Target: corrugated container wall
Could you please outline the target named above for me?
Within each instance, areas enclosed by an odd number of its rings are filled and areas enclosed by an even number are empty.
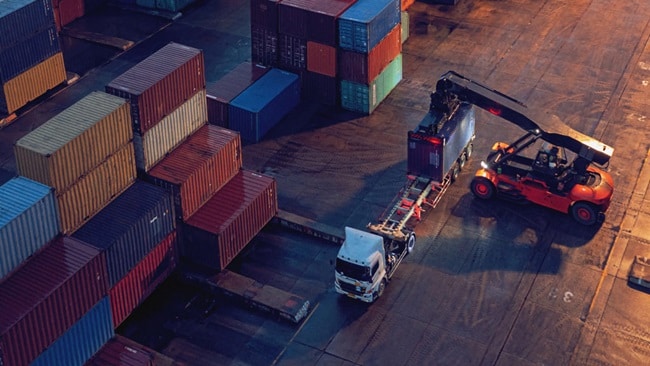
[[[279,5],[279,33],[290,35],[299,39],[308,40],[331,46],[337,46],[337,18],[341,14],[353,4],[357,0],[331,0],[327,1],[317,0],[282,0]]]
[[[229,124],[231,129],[241,132],[241,141],[250,142],[258,142],[268,131],[297,106],[300,101],[300,83],[298,75],[278,69],[272,69],[231,101],[229,111],[230,119]]]
[[[134,131],[144,133],[154,125],[202,89],[205,89],[205,72],[203,52],[198,49],[172,42],[163,47],[109,83],[105,88],[108,93],[127,99],[131,104],[131,112]]]
[[[0,82],[3,83],[10,80],[34,66],[61,51],[58,34],[53,23],[50,28],[40,31],[29,38],[14,44],[4,49],[0,49]]]
[[[280,33],[278,46],[279,46],[279,67],[292,72],[298,72],[306,69],[307,65],[307,40],[290,35]]]
[[[237,96],[267,72],[270,68],[248,62],[245,62],[240,64],[217,81],[206,85],[208,116],[208,122],[212,124],[228,128],[228,106],[231,100]]]
[[[0,280],[4,277],[37,251],[53,239],[60,231],[56,200],[52,189],[39,183],[23,177],[16,177],[0,186]]]
[[[60,0],[57,9],[56,16],[58,16],[58,21],[59,27],[63,28],[75,20],[81,17],[85,14],[85,0]]]
[[[103,208],[114,198],[132,184],[136,178],[136,170],[133,143],[129,142],[95,168],[91,170],[63,192],[56,192],[62,233],[67,234],[72,233]]]
[[[50,90],[66,81],[67,76],[64,64],[63,54],[60,52],[38,64],[10,80],[5,82],[0,89],[0,110],[9,114],[14,112],[45,93]]]
[[[178,256],[176,230],[174,231],[159,243],[118,282],[110,289],[108,293],[111,305],[113,328],[117,329],[118,327],[163,281],[165,281],[175,268],[178,262]]]
[[[408,132],[408,144],[407,173],[430,178],[434,181],[442,182],[443,178],[450,170],[463,150],[474,137],[475,125],[475,112],[470,104],[462,104],[448,121],[441,120],[441,115],[426,114],[416,129]]]
[[[410,16],[408,12],[406,11],[402,11],[401,14],[401,44],[405,43],[408,38],[410,34]]]
[[[283,0],[250,0],[250,25],[257,27],[274,31],[277,33],[278,29],[278,4]]]
[[[180,246],[182,255],[194,263],[218,270],[224,269],[263,227],[277,214],[278,208],[276,180],[271,177],[246,170],[242,170],[183,225],[181,230],[182,236]]]
[[[185,221],[233,177],[237,174],[242,165],[241,143],[240,136],[238,132],[210,125],[206,125],[200,129],[173,151],[158,164],[152,168],[146,178],[154,184],[163,187],[173,195],[176,217]]]
[[[82,365],[86,362],[107,342],[114,336],[114,331],[111,320],[111,313],[108,298],[104,297],[64,334],[58,339],[44,352],[37,358],[31,366],[61,366]]]
[[[389,31],[401,22],[400,5],[400,0],[359,0],[341,15],[338,22],[339,28],[339,47],[343,49],[365,53],[367,53],[379,43]]]
[[[89,94],[17,141],[14,147],[15,156],[18,172],[24,176],[55,188],[60,193],[77,181],[80,177],[96,167],[109,156],[131,141],[133,134],[131,128],[129,105],[124,99],[102,92],[96,91]]]
[[[205,89],[202,89],[193,96],[164,118],[159,122],[155,124],[143,134],[136,132],[133,134],[135,150],[136,166],[141,171],[147,171],[152,167],[190,135],[207,123],[207,102]]]
[[[338,100],[339,94],[338,89],[339,81],[336,77],[332,77],[317,73],[308,71],[306,71],[301,74],[302,88],[302,96],[304,100],[314,101],[323,105],[332,106],[338,105]]]
[[[105,260],[101,252],[75,239],[68,237],[59,237],[23,264],[17,271],[0,283],[0,343],[2,351],[0,355],[0,363],[4,365],[26,365],[30,363],[80,319],[103,297],[107,294],[107,276]]]
[[[115,334],[92,358],[85,363],[85,366],[114,366],[118,365],[123,366],[183,366],[167,356],[119,334]]]
[[[363,84],[368,84],[373,80],[402,52],[401,33],[401,25],[397,24],[369,53],[363,53],[345,50],[340,51],[339,75],[341,79]]]
[[[402,79],[402,55],[400,54],[386,67],[379,76],[369,84],[364,84],[356,83],[345,80],[341,80],[341,106],[347,110],[368,114],[372,113],[377,106],[386,98]]]
[[[109,287],[113,286],[129,272],[133,267],[137,263],[160,242],[175,229],[175,223],[172,199],[169,193],[160,187],[138,180],[130,187],[72,235],[97,248],[106,252],[106,259],[109,277]]]
[[[277,30],[272,30],[256,25],[251,25],[251,58],[254,63],[273,67],[278,66],[279,60],[279,43],[278,38],[279,36]]]
[[[0,49],[4,49],[38,32],[51,26],[54,21],[52,7],[52,2],[49,0],[4,0],[0,9],[0,39]]]

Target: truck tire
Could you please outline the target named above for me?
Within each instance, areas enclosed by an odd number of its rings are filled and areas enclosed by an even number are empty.
[[[473,144],[471,143],[469,143],[466,148],[466,155],[468,161],[471,157],[473,150]]]
[[[452,183],[456,181],[460,173],[460,168],[458,162],[454,164],[453,168],[452,166],[451,177],[451,181]]]
[[[378,298],[382,296],[385,290],[386,284],[386,280],[384,279],[382,279],[374,295],[373,302],[377,300]]]
[[[416,237],[414,233],[410,233],[407,240],[407,253],[410,254],[414,249],[416,242]]]
[[[465,165],[467,160],[466,154],[467,153],[463,152],[458,159],[457,165],[458,164],[460,170],[462,170],[463,169]]]
[[[579,223],[586,226],[590,226],[595,224],[598,217],[596,208],[592,204],[585,202],[577,202],[572,205],[571,209],[571,213],[574,219]]]
[[[486,200],[490,199],[494,196],[495,188],[492,182],[485,178],[479,177],[473,179],[470,187],[473,194],[478,198]]]

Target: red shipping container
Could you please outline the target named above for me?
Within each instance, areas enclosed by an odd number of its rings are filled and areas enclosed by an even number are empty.
[[[401,11],[405,11],[409,9],[408,8],[415,3],[415,0],[401,0]]]
[[[117,334],[112,338],[89,360],[83,365],[88,366],[160,366],[165,365],[169,366],[178,365],[182,365],[165,355],[123,336]]]
[[[0,350],[0,365],[28,365],[33,361],[48,347],[61,336],[107,294],[108,286],[108,278],[106,262],[101,252],[78,240],[68,237],[59,237],[31,257],[0,283]]]
[[[176,231],[173,231],[139,262],[119,281],[108,292],[113,318],[113,323],[115,330],[132,312],[138,306],[165,280],[166,280],[176,267],[178,262],[177,241]]]
[[[263,227],[276,215],[278,210],[277,191],[277,184],[274,178],[246,170],[242,170],[220,190],[200,209],[183,224],[180,231],[182,236],[180,244],[181,255],[191,262],[210,268],[220,270],[224,269]]]
[[[83,16],[85,12],[84,9],[84,0],[60,0],[57,7],[58,9],[58,15],[60,18],[60,27],[63,28],[64,27],[73,21]]]
[[[346,80],[367,85],[373,81],[402,51],[401,32],[401,24],[397,24],[368,54],[341,49],[339,52],[339,76],[342,80]]]
[[[279,5],[279,20],[278,29],[279,33],[289,35],[301,39],[311,40],[323,44],[336,47],[338,38],[338,26],[337,17],[354,4],[356,0],[282,0]]]
[[[171,42],[113,80],[106,87],[106,92],[129,100],[131,107],[131,114],[134,131],[141,133],[145,132],[185,102],[200,90],[205,88],[205,69],[203,52],[198,49]]]
[[[228,128],[228,104],[237,96],[267,72],[269,68],[261,65],[253,64],[249,62],[245,62],[240,64],[220,79],[212,83],[208,83],[206,87],[207,97],[208,119],[209,123]]]
[[[337,58],[336,48],[315,42],[309,41],[307,43],[307,70],[336,78],[337,70],[336,62]]]
[[[149,171],[146,179],[152,183],[164,188],[172,193],[177,217],[183,221],[187,220],[194,213],[220,189],[237,174],[242,166],[241,140],[238,132],[211,125],[205,125],[198,130],[160,162]]]

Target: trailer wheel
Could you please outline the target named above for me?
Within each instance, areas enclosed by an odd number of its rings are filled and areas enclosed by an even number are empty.
[[[411,233],[408,238],[407,241],[407,252],[408,254],[412,253],[416,243],[416,237],[414,233]]]
[[[466,155],[466,153],[462,153],[458,160],[458,165],[460,170],[462,170],[463,169],[465,165],[467,160]]]
[[[474,178],[471,183],[471,190],[474,195],[478,198],[486,200],[492,198],[496,189],[490,180],[483,178]]]
[[[579,223],[588,226],[595,224],[598,218],[595,207],[593,205],[586,202],[575,202],[571,208],[571,212],[574,219]]]
[[[451,182],[455,182],[457,179],[460,173],[460,168],[458,162],[452,167],[451,178]]]
[[[469,160],[472,154],[473,150],[473,144],[471,143],[469,143],[466,148],[466,155],[468,160]]]

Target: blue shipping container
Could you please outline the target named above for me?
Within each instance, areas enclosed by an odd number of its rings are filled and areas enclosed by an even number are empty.
[[[60,231],[57,203],[52,188],[23,177],[16,177],[0,186],[0,278],[2,278],[14,269],[35,252],[56,237]]]
[[[58,365],[63,366],[82,366],[107,342],[114,336],[114,332],[110,304],[108,297],[104,297],[65,333],[44,351],[31,365],[34,366],[54,366]]]
[[[364,53],[368,53],[397,25],[401,23],[401,4],[400,0],[359,0],[342,14],[338,19],[339,31],[339,47],[343,49]]]
[[[170,234],[175,228],[174,208],[171,194],[163,188],[138,180],[72,235],[77,238],[105,252],[109,279],[109,287],[113,287],[118,282],[160,242]]]
[[[402,54],[399,54],[369,85],[361,84],[345,80],[341,80],[341,107],[347,110],[368,114],[372,113],[377,106],[386,98],[402,79]]]
[[[31,37],[0,51],[0,82],[4,83],[10,80],[43,61],[61,51],[58,34],[54,25],[36,34]]]
[[[240,132],[241,139],[246,142],[259,142],[266,133],[299,104],[300,100],[300,81],[298,75],[279,69],[271,69],[263,76],[230,102],[229,109],[229,128]]]
[[[52,4],[52,0],[4,0],[0,2],[0,35],[0,51],[39,32],[54,25],[54,18]]]

